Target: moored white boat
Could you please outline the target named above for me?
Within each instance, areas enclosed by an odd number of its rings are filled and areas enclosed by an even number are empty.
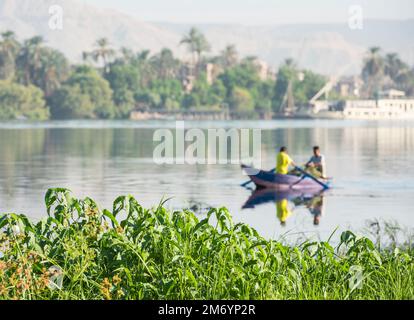
[[[351,119],[374,120],[382,120],[397,119],[401,120],[410,119],[414,119],[414,99],[380,99],[376,100],[349,100],[341,102],[320,102],[309,108],[301,110],[301,115],[306,114],[309,118],[324,119]]]

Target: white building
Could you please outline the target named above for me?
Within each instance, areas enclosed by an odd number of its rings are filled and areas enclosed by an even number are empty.
[[[344,102],[328,103],[324,104],[320,103],[309,112],[309,116],[313,118],[342,119],[402,119],[414,119],[414,99],[380,99],[378,100],[348,100]]]
[[[381,93],[378,100],[357,100],[335,101],[316,101],[307,112],[308,116],[315,118],[340,119],[365,119],[369,120],[392,119],[414,119],[414,99],[404,98],[406,94],[402,91],[394,90],[390,90]]]

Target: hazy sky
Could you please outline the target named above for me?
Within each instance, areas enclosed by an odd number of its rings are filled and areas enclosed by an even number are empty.
[[[135,15],[143,20],[152,21],[183,22],[187,23],[220,22],[250,24],[268,24],[308,22],[317,23],[345,22],[348,18],[350,5],[361,5],[365,19],[403,19],[414,18],[414,0],[79,0],[84,2],[104,7],[114,8],[127,13]]]

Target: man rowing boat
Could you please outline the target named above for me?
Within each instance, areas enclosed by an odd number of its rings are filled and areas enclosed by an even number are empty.
[[[313,155],[305,166],[306,166],[307,172],[318,178],[325,178],[326,168],[325,156],[321,154],[321,152],[319,146],[315,146],[313,149]]]
[[[276,173],[284,175],[287,175],[289,172],[289,166],[297,167],[296,166],[296,165],[287,152],[287,147],[282,147],[280,150],[279,154],[277,156],[277,162]]]

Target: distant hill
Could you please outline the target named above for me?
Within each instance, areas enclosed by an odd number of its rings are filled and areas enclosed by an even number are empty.
[[[397,52],[409,65],[414,65],[414,43],[412,35],[414,34],[414,20],[398,21],[371,20],[365,21],[363,30],[351,30],[347,24],[310,24],[261,26],[221,25],[201,25],[197,26],[205,33],[210,42],[214,44],[214,49],[219,50],[229,43],[236,44],[240,52],[245,55],[256,55],[273,65],[278,65],[287,57],[291,57],[300,62],[300,65],[327,74],[335,73],[343,67],[348,66],[346,73],[352,73],[359,72],[361,63],[365,53],[369,47],[378,46],[387,52]],[[157,23],[157,25],[167,30],[181,34],[190,28],[190,25],[163,23]]]
[[[0,0],[0,30],[9,29],[15,31],[20,40],[36,35],[41,35],[46,39],[47,44],[62,51],[72,60],[79,61],[83,51],[91,50],[96,40],[102,37],[107,37],[115,48],[126,46],[136,50],[145,49],[157,51],[166,46],[174,48],[179,41],[179,36],[173,32],[169,31],[114,10],[104,9],[87,5],[77,0]],[[60,5],[63,9],[64,21],[62,30],[50,30],[49,25],[49,7],[56,4]]]
[[[334,74],[347,65],[346,73],[358,73],[365,50],[371,46],[379,46],[386,51],[398,52],[409,64],[414,64],[414,45],[412,38],[414,31],[414,19],[405,21],[365,21],[363,30],[350,30],[346,24],[330,24],[320,25],[314,24],[292,25],[260,26],[224,25],[202,25],[196,26],[204,31],[213,48],[213,53],[217,53],[228,44],[235,44],[241,55],[256,55],[275,67],[288,57],[298,60],[301,67],[306,67],[325,74]],[[135,17],[110,9],[103,9],[84,4],[79,0],[0,0],[0,30],[13,29],[21,40],[36,35],[42,35],[49,45],[63,51],[72,61],[80,61],[82,51],[90,51],[97,38],[107,37],[115,48],[125,46],[135,50],[149,49],[153,52],[159,51],[162,47],[169,47],[181,57],[185,54],[184,49],[178,46],[181,36],[192,26],[183,24],[159,23],[144,22]],[[63,30],[51,30],[48,25],[49,17],[49,7],[55,4],[61,5],[64,11],[64,23]]]

